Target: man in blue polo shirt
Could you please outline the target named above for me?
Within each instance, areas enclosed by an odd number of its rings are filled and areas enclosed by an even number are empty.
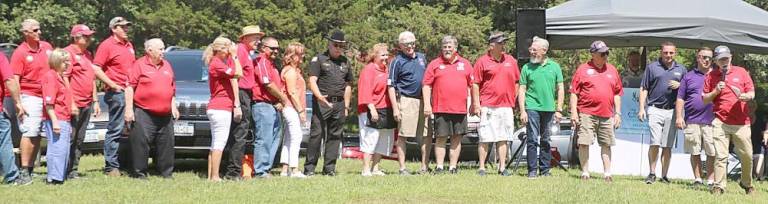
[[[685,137],[685,152],[691,155],[690,159],[691,165],[695,179],[693,185],[702,185],[701,154],[703,149],[707,157],[707,171],[708,184],[713,184],[714,178],[714,167],[715,153],[712,122],[714,118],[713,108],[713,104],[704,104],[702,96],[704,85],[705,76],[711,69],[713,53],[712,48],[704,47],[697,52],[697,67],[688,71],[682,79],[677,95],[676,108],[676,126],[680,129],[684,129]]]
[[[400,167],[400,175],[410,175],[405,165],[405,140],[408,138],[417,137],[417,141],[421,141],[420,143],[422,155],[421,160],[421,168],[419,173],[424,174],[429,172],[428,164],[432,138],[430,128],[427,128],[428,120],[423,113],[424,105],[422,102],[422,82],[427,62],[424,54],[415,51],[416,45],[416,39],[414,34],[408,31],[404,31],[399,35],[398,39],[400,51],[390,65],[388,85],[389,89],[388,94],[392,102],[393,114],[395,118],[399,123],[398,132],[398,137],[396,142],[398,158]]]
[[[674,110],[677,92],[682,78],[686,71],[685,67],[674,60],[676,53],[676,46],[670,42],[661,43],[661,54],[659,60],[655,61],[647,66],[641,83],[641,87],[638,116],[641,121],[645,121],[646,117],[646,104],[648,107],[647,114],[650,131],[650,145],[648,153],[650,172],[645,181],[648,184],[652,184],[656,179],[655,171],[660,146],[662,149],[662,176],[661,181],[667,183],[671,181],[666,177],[670,165],[671,153],[671,148],[675,145],[676,133]]]

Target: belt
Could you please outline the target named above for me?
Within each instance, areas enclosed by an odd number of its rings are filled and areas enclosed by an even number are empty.
[[[258,103],[264,103],[273,104],[273,105],[277,102],[269,101],[259,100],[256,100],[252,101],[253,104]]]
[[[667,109],[667,110],[675,108],[674,107],[674,105],[662,104],[652,104],[652,106],[660,109]]]
[[[327,101],[333,103],[339,102],[343,102],[344,101],[344,97],[342,96],[329,96],[325,98],[327,99],[325,100],[329,100]]]

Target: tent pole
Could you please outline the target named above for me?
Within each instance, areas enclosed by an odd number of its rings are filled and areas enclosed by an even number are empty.
[[[647,57],[647,48],[645,46],[641,46],[643,47],[640,47],[641,51],[641,68],[644,69],[647,65],[648,60]]]

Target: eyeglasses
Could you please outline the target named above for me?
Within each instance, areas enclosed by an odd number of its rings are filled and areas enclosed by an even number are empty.
[[[280,48],[278,47],[264,46],[266,47],[270,49],[270,50],[274,52],[279,51]]]
[[[705,60],[710,60],[714,57],[710,56],[698,56],[701,58]]]
[[[333,46],[340,49],[346,49],[346,44],[344,43],[333,43]]]
[[[28,30],[25,32],[35,33],[39,33],[41,30],[38,28],[32,30]]]
[[[408,47],[415,47],[416,43],[417,42],[409,42],[407,43],[401,43],[403,46]]]
[[[599,54],[603,57],[605,57],[609,55],[609,52],[604,52]]]

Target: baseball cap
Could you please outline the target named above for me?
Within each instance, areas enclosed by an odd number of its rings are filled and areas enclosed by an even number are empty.
[[[116,17],[115,17],[110,20],[109,25],[110,28],[114,28],[117,26],[122,25],[126,25],[131,26],[132,24],[133,23],[127,20],[123,17],[118,17],[120,16]]]
[[[602,41],[601,41],[597,40],[599,41],[594,41],[589,48],[590,52],[594,53],[596,52],[600,53],[604,53],[609,51],[609,47]]]
[[[335,30],[326,38],[329,39],[331,41],[339,43],[346,43],[345,36],[344,32],[340,30]]]
[[[83,24],[77,24],[72,27],[70,35],[71,37],[84,36],[89,36],[95,33],[96,32],[92,30],[87,26]]]
[[[714,50],[714,59],[717,60],[721,59],[722,58],[731,57],[732,55],[730,50],[727,46],[721,45],[719,46],[717,46]]]

